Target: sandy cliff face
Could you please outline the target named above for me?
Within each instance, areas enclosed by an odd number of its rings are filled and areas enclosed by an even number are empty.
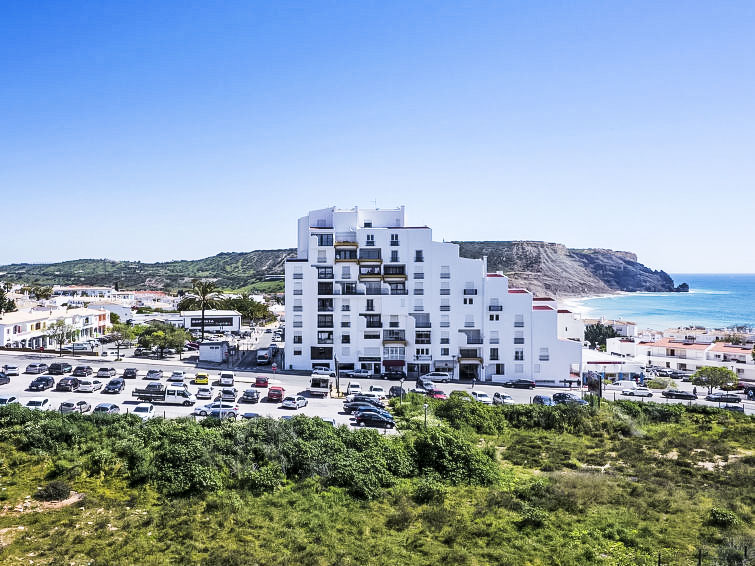
[[[526,288],[539,295],[561,296],[599,294],[620,291],[674,291],[673,280],[664,271],[654,271],[639,263],[635,253],[602,249],[570,249],[561,244],[531,241],[490,241],[486,242],[458,242],[463,257],[478,258],[488,255],[488,271],[502,271],[510,277],[511,285]]]

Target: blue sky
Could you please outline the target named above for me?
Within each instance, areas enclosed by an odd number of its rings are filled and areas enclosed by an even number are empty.
[[[16,2],[5,3],[0,25],[0,185],[3,224],[0,263],[102,257],[148,261],[203,257],[220,252],[294,246],[296,218],[313,208],[406,204],[410,223],[431,225],[436,239],[475,240],[533,239],[634,251],[649,266],[671,272],[755,272],[755,254],[751,253],[755,167],[755,4],[748,2],[269,2]]]

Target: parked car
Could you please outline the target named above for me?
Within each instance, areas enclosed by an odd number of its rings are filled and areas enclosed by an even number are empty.
[[[503,405],[514,404],[513,398],[509,395],[504,393],[496,392],[493,396],[493,405]]]
[[[535,389],[536,385],[535,381],[526,379],[515,379],[503,383],[504,387],[518,388],[527,389]]]
[[[87,377],[93,375],[93,368],[90,366],[77,366],[72,373],[72,376],[77,377]]]
[[[213,409],[207,414],[207,418],[213,419],[226,420],[236,420],[239,411],[234,411],[228,408],[221,408],[219,409]]]
[[[741,399],[738,395],[731,393],[719,392],[706,395],[705,399],[712,402],[723,403],[740,403]]]
[[[327,367],[315,367],[312,371],[311,375],[321,375],[331,377],[336,377],[336,375],[334,371]]]
[[[12,365],[7,365],[7,364],[3,366],[3,373],[4,373],[8,376],[19,376],[20,372],[18,366]]]
[[[96,377],[101,378],[108,378],[115,377],[116,373],[115,368],[109,367],[103,367],[98,369]]]
[[[102,414],[116,414],[120,413],[120,409],[118,405],[111,403],[100,403],[94,408],[93,413]]]
[[[361,384],[358,382],[349,382],[347,386],[346,393],[346,395],[352,395],[361,393]]]
[[[382,398],[386,398],[386,394],[385,391],[383,387],[378,385],[372,385],[368,391],[377,395]]]
[[[246,412],[242,414],[241,413],[241,417],[246,420],[249,420],[259,418],[263,418],[261,417],[263,416],[258,413],[250,412]]]
[[[63,375],[72,372],[73,368],[72,368],[71,364],[63,362],[57,363],[51,363],[48,369],[48,373],[51,375]]]
[[[78,390],[80,382],[79,378],[71,377],[65,377],[59,380],[55,388],[56,391],[68,391],[73,392]]]
[[[553,394],[552,399],[555,404],[567,404],[588,405],[588,402],[582,399],[573,393],[561,392]]]
[[[382,379],[397,380],[406,379],[407,377],[406,373],[402,370],[391,369],[383,372],[381,375]]]
[[[91,405],[87,401],[83,400],[69,400],[61,403],[59,407],[59,412],[64,414],[71,413],[83,413],[87,412],[91,410]]]
[[[416,380],[415,385],[415,389],[422,389],[428,391],[435,388],[435,386],[433,382],[429,380],[420,377]]]
[[[125,387],[125,381],[121,378],[115,378],[110,380],[103,390],[103,393],[118,393],[122,392]]]
[[[652,397],[653,395],[652,391],[646,387],[641,386],[631,389],[625,389],[621,391],[621,395],[627,396],[648,397]]]
[[[478,391],[472,391],[471,396],[476,400],[484,404],[492,404],[492,399],[486,392]]]
[[[532,403],[535,404],[547,406],[553,406],[556,404],[552,398],[548,396],[542,395],[535,395],[532,400]]]
[[[6,374],[4,372],[0,372],[0,385],[4,385],[10,383],[10,377]]]
[[[282,406],[285,408],[290,408],[297,409],[303,407],[307,405],[307,400],[305,397],[297,395],[298,396],[288,396],[283,399]]]
[[[49,399],[41,397],[35,397],[28,399],[25,405],[28,408],[32,410],[50,410],[51,406],[49,400]]]
[[[404,396],[406,393],[405,389],[404,391],[400,386],[391,386],[388,392],[388,396],[389,398],[398,397]]]
[[[211,411],[220,409],[233,411],[238,414],[239,410],[238,406],[234,404],[226,402],[214,402],[209,404],[198,407],[195,408],[192,413],[194,415],[201,416],[205,416],[209,415]]]
[[[150,403],[140,403],[132,410],[133,414],[139,417],[143,420],[147,420],[155,416],[154,405]]]
[[[361,394],[345,398],[344,404],[351,402],[357,403],[362,402],[366,402],[378,407],[382,408],[385,406],[383,402],[380,398],[373,395]]]
[[[280,402],[284,399],[285,392],[284,388],[279,386],[272,386],[268,390],[267,398],[268,402]]]
[[[33,374],[40,374],[44,373],[48,371],[48,365],[44,363],[34,363],[27,365],[24,373]]]
[[[367,405],[359,408],[353,411],[355,418],[358,415],[365,413],[376,413],[390,418],[394,418],[389,411],[376,407]]]
[[[194,379],[194,383],[198,385],[208,385],[209,383],[209,374],[206,372],[197,372]]]
[[[166,381],[171,382],[176,382],[183,383],[186,376],[186,373],[183,371],[173,371]]]
[[[199,399],[211,399],[213,394],[213,391],[211,387],[201,387],[197,389],[196,398]]]
[[[359,368],[351,370],[341,370],[340,373],[342,377],[346,376],[356,378],[368,378],[372,376],[372,372],[366,369]]]
[[[235,388],[221,388],[214,399],[217,401],[235,402],[238,395],[238,390]]]
[[[91,380],[85,379],[80,381],[78,392],[93,392],[98,391],[102,389],[102,382],[99,380]]]
[[[255,403],[259,402],[260,398],[260,392],[253,388],[245,389],[244,391],[239,399],[239,402],[248,403]]]
[[[254,386],[260,388],[267,388],[269,384],[269,379],[270,378],[266,377],[259,376],[255,378],[255,382]]]
[[[376,413],[369,412],[371,413],[361,413],[355,417],[355,424],[358,426],[370,426],[386,428],[395,428],[395,423],[393,418]]]
[[[664,390],[661,394],[664,398],[675,399],[695,400],[699,397],[692,392],[679,390],[675,389],[667,389],[669,390]]]
[[[427,391],[426,395],[429,397],[436,399],[442,400],[446,400],[448,398],[447,396],[442,390],[438,389],[432,389]]]
[[[423,375],[418,379],[434,382],[449,383],[451,379],[450,374],[446,372],[434,371]]]
[[[125,379],[136,379],[138,376],[138,370],[134,368],[126,368],[123,372],[122,377]]]
[[[154,369],[150,369],[146,374],[144,378],[144,379],[149,380],[159,380],[162,378],[163,374],[162,370]]]
[[[33,380],[30,384],[28,388],[29,391],[43,391],[50,388],[54,387],[55,383],[53,378],[50,376],[43,375],[45,376],[39,376]]]
[[[140,347],[137,347],[134,351],[134,356],[139,357],[147,356],[151,355],[151,351],[148,349]]]
[[[8,405],[12,403],[18,403],[19,401],[17,397],[13,395],[4,395],[0,396],[0,406],[3,406]]]

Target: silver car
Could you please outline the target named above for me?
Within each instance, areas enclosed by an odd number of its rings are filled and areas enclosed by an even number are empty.
[[[83,413],[87,412],[91,410],[91,405],[87,401],[83,400],[69,400],[61,403],[59,407],[59,412],[64,414],[69,413]]]

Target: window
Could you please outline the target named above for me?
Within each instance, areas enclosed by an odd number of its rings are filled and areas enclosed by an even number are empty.
[[[505,375],[505,369],[504,364],[495,364],[495,371],[496,375]]]
[[[344,344],[349,344],[350,342],[350,334],[343,334],[341,337],[341,343]]]
[[[346,312],[350,311],[350,305],[347,303],[343,303],[341,306],[341,310],[342,312]]]
[[[318,254],[317,263],[325,263],[327,262],[326,255],[326,251],[324,250],[318,250]]]
[[[499,321],[499,315],[497,314],[490,314],[489,316],[489,320],[492,321]]]
[[[415,299],[414,306],[414,310],[415,312],[419,312],[424,311],[423,301],[420,299]]]
[[[318,312],[333,312],[333,298],[318,298]]]
[[[350,326],[350,316],[346,315],[343,315],[341,319],[341,328],[349,328]]]
[[[301,312],[303,311],[303,307],[302,302],[299,298],[294,301],[293,310],[295,312]]]
[[[422,262],[424,261],[423,250],[416,250],[415,253],[415,262]]]
[[[447,331],[442,331],[441,334],[440,343],[443,344],[448,344],[450,343],[449,332]]]
[[[374,234],[367,234],[366,237],[366,246],[370,247],[374,247],[375,245],[375,239]]]
[[[342,347],[342,355],[343,357],[347,357],[350,356],[350,348],[348,347]]]
[[[540,373],[541,369],[541,365],[539,364],[534,364],[534,373]]]
[[[513,340],[515,345],[516,344],[524,344],[525,342],[524,336],[522,331],[515,331]]]
[[[415,336],[415,344],[431,344],[431,331],[416,331]]]
[[[520,314],[516,314],[515,317],[514,323],[514,327],[519,328],[524,327],[524,315]]]
[[[375,310],[374,305],[374,299],[367,299],[366,302],[366,311],[373,311]]]
[[[514,351],[514,360],[517,361],[524,361],[524,352],[522,349],[518,349]]]
[[[546,346],[546,348],[540,348],[539,351],[539,361],[549,361],[549,350]]]
[[[465,305],[470,305],[474,304],[474,299],[470,297],[465,297],[463,300]]]
[[[333,234],[318,234],[317,236],[318,246],[333,246]]]
[[[414,275],[414,279],[424,279],[424,273],[422,272],[415,272]]]
[[[399,262],[399,255],[397,250],[392,250],[391,253],[391,257],[390,262],[395,263]]]
[[[489,356],[491,361],[495,361],[499,360],[499,355],[498,348],[490,348],[490,356]]]
[[[373,226],[373,225],[372,221],[364,221],[364,228],[372,228]]]
[[[449,316],[447,315],[441,315],[440,327],[444,328],[448,328],[450,325]]]
[[[334,275],[332,267],[321,267],[317,266],[318,275],[318,279],[333,279]]]
[[[319,331],[317,334],[317,344],[333,344],[333,331]]]
[[[492,344],[499,344],[499,335],[498,331],[490,331],[489,334],[489,343]]]
[[[399,235],[397,234],[391,234],[390,237],[390,245],[393,246],[399,246]]]
[[[414,312],[409,314],[415,319],[415,328],[430,328],[431,326],[430,317],[429,313]]]
[[[342,279],[350,279],[351,275],[350,266],[342,266]]]
[[[368,340],[375,339],[380,339],[380,334],[373,331],[371,332],[365,332],[364,335],[364,339]]]
[[[390,289],[390,295],[406,295],[407,291],[404,283],[393,283],[389,283]]]
[[[295,334],[293,338],[293,343],[296,344],[301,344],[302,342],[302,335],[300,334]]]
[[[446,295],[450,295],[450,287],[449,283],[445,282],[441,283],[440,291],[440,295],[442,296]]]
[[[405,357],[405,348],[402,346],[387,346],[383,348],[383,359],[395,359],[403,360]]]
[[[365,315],[366,321],[366,328],[381,328],[382,326],[381,315],[377,314],[378,315]]]
[[[318,315],[317,320],[318,318],[318,328],[333,328],[333,315]]]
[[[333,351],[332,347],[316,347],[312,346],[311,349],[311,354],[310,356],[312,360],[331,360],[333,357]]]
[[[333,295],[333,282],[318,282],[318,295]]]
[[[303,293],[302,289],[302,285],[300,281],[296,281],[294,284],[293,294],[296,295],[302,295]]]
[[[441,348],[440,353],[441,351],[441,356],[448,356],[449,354],[449,348]]]
[[[440,274],[440,278],[443,279],[450,279],[450,266],[441,266]]]
[[[301,356],[302,354],[302,350],[294,350],[293,353],[293,355],[297,356]]]
[[[465,318],[464,327],[467,328],[472,328],[475,326],[474,317],[473,315],[466,315]]]
[[[418,356],[429,356],[430,354],[430,349],[428,348],[416,348],[415,351],[415,355]]]
[[[442,312],[447,312],[451,310],[450,303],[451,302],[447,299],[441,299],[440,310]]]

